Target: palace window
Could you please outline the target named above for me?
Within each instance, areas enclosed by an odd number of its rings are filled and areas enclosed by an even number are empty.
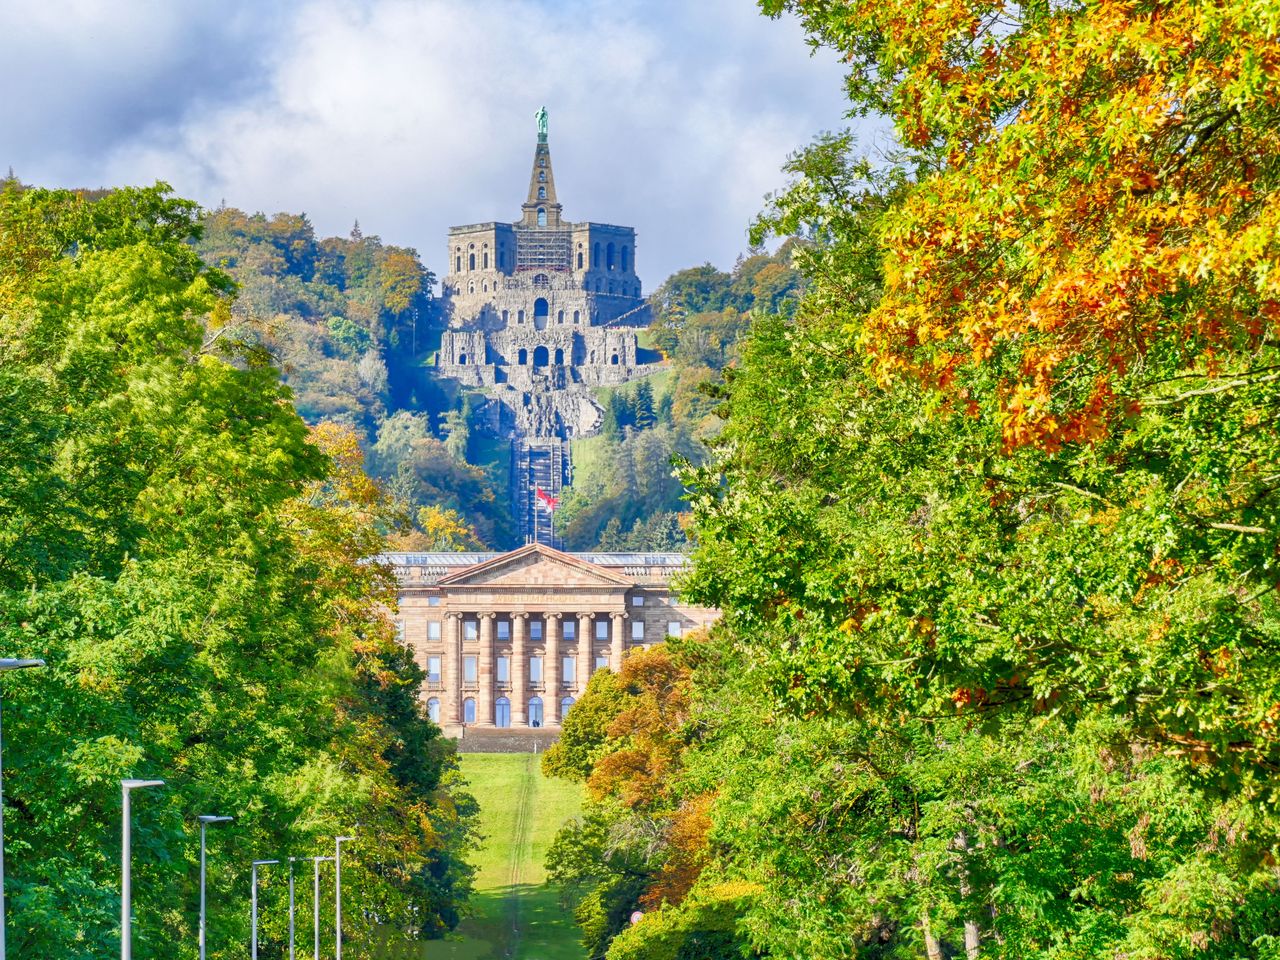
[[[541,656],[533,656],[529,658],[529,678],[531,683],[542,683],[542,667],[543,661]]]
[[[496,637],[500,640],[506,640],[510,638],[511,624],[509,620],[498,620],[496,624]]]
[[[511,726],[511,708],[509,699],[505,697],[499,697],[495,704],[495,726],[502,728],[507,728]]]
[[[640,607],[644,605],[644,596],[641,594],[632,595],[631,604],[634,607]]]
[[[566,620],[563,624],[563,630],[562,635],[564,639],[568,640],[575,639],[576,635],[576,621],[572,620]]]
[[[570,685],[574,682],[576,672],[576,658],[571,656],[562,657],[562,664],[561,679],[563,684]]]
[[[609,637],[609,622],[605,620],[595,620],[595,639],[600,640],[607,640]]]
[[[680,621],[673,621],[668,622],[667,631],[667,636],[677,638],[682,635],[682,625]]]
[[[434,723],[439,724],[440,720],[440,699],[432,697],[428,700],[427,709],[429,719]]]
[[[478,682],[478,658],[473,655],[463,656],[463,664],[464,668],[463,677],[464,683],[471,684]]]
[[[464,701],[463,710],[464,723],[473,724],[476,722],[476,702],[473,698],[468,698]]]
[[[427,624],[427,636],[428,640],[437,642],[441,640],[441,623],[438,621],[429,621]]]
[[[478,621],[474,620],[466,620],[463,622],[464,632],[464,639],[468,641],[473,641],[478,639]]]
[[[538,697],[533,697],[529,700],[528,709],[528,723],[530,727],[541,727],[543,724],[543,705],[542,700]]]
[[[573,697],[568,696],[561,699],[561,718],[563,719],[575,702]]]
[[[597,671],[608,668],[608,656],[596,656],[594,662],[594,670]]]
[[[441,598],[438,596],[429,596],[427,602],[428,606],[435,607],[439,606],[441,602]]]
[[[633,620],[631,627],[631,637],[633,641],[643,641],[645,636],[645,625],[643,621],[639,620]]]
[[[540,619],[530,619],[530,639],[535,640],[539,640],[543,639],[543,621]]]
[[[429,682],[438,683],[441,681],[441,656],[430,656],[428,659],[427,678]]]
[[[505,656],[498,656],[496,664],[496,680],[500,683],[509,683],[510,663],[510,658]]]

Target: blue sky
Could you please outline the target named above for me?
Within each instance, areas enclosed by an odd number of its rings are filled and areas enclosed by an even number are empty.
[[[306,212],[322,234],[346,233],[358,217],[365,232],[417,248],[430,268],[442,268],[445,231],[450,224],[516,218],[527,180],[539,105],[549,108],[557,188],[567,218],[628,224],[640,231],[637,267],[650,290],[675,269],[709,261],[726,268],[745,246],[745,228],[768,192],[782,186],[781,163],[820,130],[845,126],[841,66],[829,51],[812,56],[796,23],[760,17],[752,0],[298,0],[265,3],[258,0],[6,0],[0,7],[0,63],[5,64],[6,90],[0,101],[0,170],[10,164],[23,180],[44,185],[93,186],[165,180],[207,206],[224,202],[250,210]]]

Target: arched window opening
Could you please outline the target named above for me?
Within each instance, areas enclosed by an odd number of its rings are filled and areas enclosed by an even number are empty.
[[[538,191],[538,199],[546,199],[546,190],[545,186],[539,186]]]
[[[464,352],[459,355],[459,365],[467,365],[468,355]]]
[[[567,696],[562,699],[560,704],[561,710],[561,718],[563,719],[575,702],[574,698],[570,696]]]
[[[506,728],[511,726],[511,711],[510,700],[506,697],[501,697],[496,701],[495,708],[495,726],[501,728]]]
[[[544,367],[548,365],[548,348],[545,346],[539,346],[535,348],[533,356],[533,363],[534,367]]]
[[[530,698],[528,705],[528,723],[530,727],[539,728],[543,726],[543,704],[541,698],[537,696]]]
[[[597,242],[593,245],[592,258],[592,264],[593,268],[600,268],[601,252],[601,244]]]
[[[584,257],[583,253],[581,249],[577,253],[577,269],[582,270],[584,265]]]
[[[432,697],[428,700],[427,707],[428,716],[432,723],[440,724],[440,699]]]
[[[543,208],[538,208],[537,213],[537,225],[544,228],[547,224],[546,210]]]
[[[533,281],[533,286],[540,288],[550,288],[550,283],[548,275],[543,273],[539,273],[534,276]]]
[[[557,314],[557,324],[564,324],[564,310],[559,310]]]
[[[476,701],[472,698],[467,698],[464,702],[464,711],[463,715],[464,723],[473,724],[476,722]]]
[[[528,352],[526,348],[521,348],[518,352],[518,365],[528,365]]]
[[[488,292],[488,286],[487,281],[483,281],[482,284],[482,292]]]
[[[540,170],[538,177],[539,182],[546,183],[546,174],[545,170]]]
[[[545,156],[539,158],[539,167],[546,167],[546,160]]]
[[[455,272],[462,272],[462,258],[460,254],[456,256],[455,268]]]
[[[564,351],[560,348],[555,349],[554,361],[557,366],[563,365],[564,361]]]
[[[519,310],[517,314],[517,323],[522,325],[525,321],[525,310]]]
[[[489,261],[489,252],[487,246],[483,249],[482,264],[483,269],[488,269],[490,264]]]
[[[473,272],[476,268],[476,256],[474,252],[469,254],[469,270]]]
[[[580,323],[580,311],[575,310],[573,313],[573,322],[575,325]]]
[[[615,245],[611,242],[607,244],[606,251],[606,269],[610,271],[615,269]]]
[[[610,361],[611,365],[619,365],[619,357],[615,352],[611,357]]]
[[[626,273],[629,269],[629,247],[624,244],[621,248],[621,270]]]
[[[475,293],[475,281],[470,281],[468,285],[468,291],[471,295]]]
[[[540,297],[535,300],[534,309],[534,315],[535,325],[540,329],[544,326],[549,315],[549,304],[546,298]]]

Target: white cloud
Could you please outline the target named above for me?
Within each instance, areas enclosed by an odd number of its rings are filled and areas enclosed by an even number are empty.
[[[567,218],[631,224],[641,233],[638,266],[651,289],[672,270],[707,260],[726,266],[745,245],[744,229],[766,192],[781,185],[780,164],[817,131],[842,125],[841,69],[831,54],[812,59],[795,24],[764,20],[749,0],[365,0],[299,0],[269,22],[254,19],[253,5],[233,6],[224,22],[189,11],[203,5],[128,0],[117,18],[140,25],[137,36],[107,18],[64,18],[56,32],[61,67],[75,81],[49,91],[31,89],[26,113],[103,117],[89,142],[77,143],[74,128],[44,133],[1,106],[0,121],[30,139],[12,162],[28,180],[94,185],[163,179],[206,204],[225,202],[248,209],[306,211],[322,233],[345,232],[357,216],[366,232],[419,248],[426,262],[440,270],[445,231],[450,224],[517,217],[535,137],[532,113],[547,104],[557,187]],[[38,23],[32,4],[26,44],[54,35],[49,17]],[[38,58],[28,56],[21,69],[34,76]]]

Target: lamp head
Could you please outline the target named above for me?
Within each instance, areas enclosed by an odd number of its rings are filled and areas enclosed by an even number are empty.
[[[0,671],[21,669],[39,667],[45,667],[47,663],[42,659],[0,658]]]
[[[156,779],[151,780],[135,779],[125,779],[120,782],[124,790],[131,790],[164,785],[165,781]]]
[[[335,838],[335,842],[339,843],[352,841],[356,839],[354,836],[340,836]]]
[[[234,818],[230,816],[206,815],[199,815],[197,818],[199,822],[206,824],[217,824],[232,821]]]
[[[252,861],[252,866],[256,867],[261,866],[278,864],[281,861],[273,859],[269,859],[267,860],[256,860]]]

